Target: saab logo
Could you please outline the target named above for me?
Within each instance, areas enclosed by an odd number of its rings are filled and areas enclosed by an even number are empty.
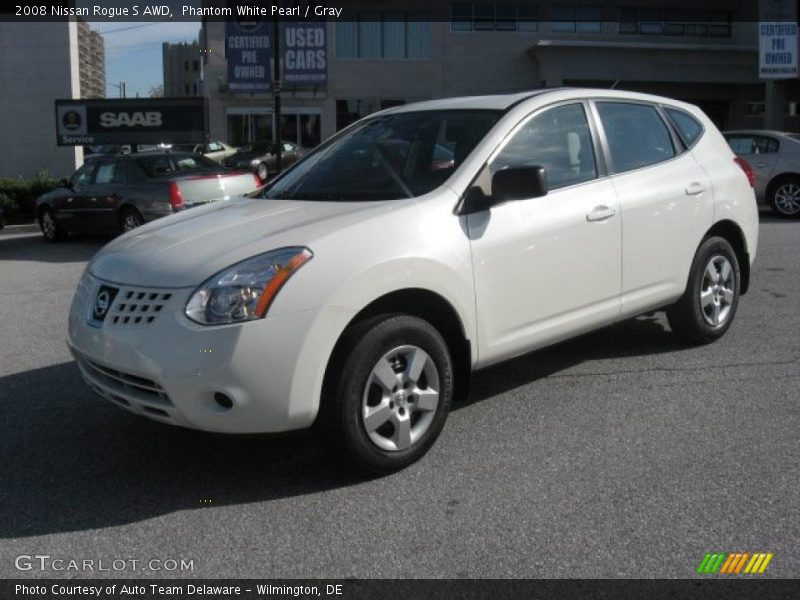
[[[745,553],[706,553],[696,570],[697,574],[759,574],[764,573],[773,556],[773,553]]]
[[[77,111],[73,110],[69,110],[63,114],[62,121],[64,128],[70,131],[74,131],[80,128],[82,124],[82,120],[80,115]]]
[[[110,112],[105,112],[100,115],[100,122],[101,126],[106,128],[127,127],[135,127],[139,126],[146,127],[160,127],[162,124],[162,117],[161,112],[155,111],[150,111],[146,112],[135,112],[131,113],[125,112],[116,113]]]

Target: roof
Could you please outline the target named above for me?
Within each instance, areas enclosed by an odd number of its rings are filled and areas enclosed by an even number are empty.
[[[528,100],[542,96],[552,96],[555,101],[586,98],[602,98],[635,100],[651,102],[664,102],[677,105],[685,104],[680,101],[665,97],[629,91],[595,88],[582,88],[560,87],[533,90],[508,94],[456,97],[425,101],[400,106],[382,111],[378,114],[393,114],[407,112],[427,110],[476,110],[480,109],[489,110],[507,110],[515,105]]]
[[[755,129],[741,129],[737,130],[727,130],[721,133],[726,134],[735,134],[758,135],[789,136],[798,135],[791,132],[779,131],[775,130]]]

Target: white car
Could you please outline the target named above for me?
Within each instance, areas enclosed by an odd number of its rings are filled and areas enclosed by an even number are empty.
[[[751,172],[699,108],[666,98],[620,91],[561,89],[505,95],[435,100],[381,111],[342,130],[253,197],[219,202],[150,223],[112,241],[93,258],[79,284],[69,317],[69,344],[86,381],[102,396],[129,410],[165,423],[218,432],[276,432],[320,425],[361,467],[388,472],[410,464],[430,448],[444,425],[453,397],[466,392],[471,371],[664,306],[674,331],[695,343],[709,343],[721,337],[732,324],[740,297],[747,289],[757,244],[758,220]],[[437,146],[449,148],[454,160],[443,168],[434,153]]]

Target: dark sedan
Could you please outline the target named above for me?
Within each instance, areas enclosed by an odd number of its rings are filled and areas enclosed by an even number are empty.
[[[59,241],[70,233],[102,232],[107,233],[127,232],[147,222],[193,206],[242,194],[256,189],[260,184],[251,173],[233,172],[223,168],[203,156],[185,152],[154,152],[145,154],[133,154],[99,157],[86,162],[67,180],[62,180],[59,187],[39,197],[36,203],[37,217],[45,239],[51,242]]]
[[[240,149],[234,154],[223,160],[223,165],[229,168],[247,170],[252,171],[263,183],[277,173],[277,143],[270,141],[260,141]],[[282,148],[281,167],[285,168],[295,163],[298,159],[303,157],[306,153],[304,149],[290,142],[282,142]]]

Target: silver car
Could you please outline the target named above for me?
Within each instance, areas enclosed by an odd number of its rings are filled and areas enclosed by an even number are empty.
[[[756,176],[756,191],[758,200],[771,206],[779,215],[789,218],[800,218],[800,134],[762,130],[740,130],[723,133],[734,153],[748,161]]]

